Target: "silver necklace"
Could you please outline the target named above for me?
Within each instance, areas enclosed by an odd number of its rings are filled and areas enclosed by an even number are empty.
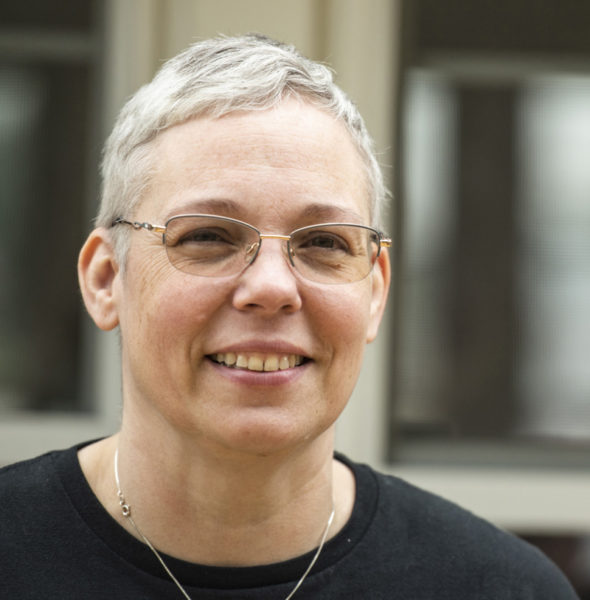
[[[188,600],[192,600],[186,591],[168,567],[160,554],[136,524],[131,514],[131,507],[126,501],[122,492],[119,478],[118,467],[118,447],[114,456],[114,473],[117,490],[117,494],[123,517],[127,518],[139,536],[154,554],[170,578],[174,583],[182,594]],[[305,571],[285,600],[290,600],[303,583],[315,564],[324,546],[327,536],[335,515],[335,507],[333,506],[318,547],[310,563]]]

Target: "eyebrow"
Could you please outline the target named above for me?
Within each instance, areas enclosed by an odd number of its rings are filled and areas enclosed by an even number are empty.
[[[200,200],[195,199],[175,208],[172,212],[165,216],[165,220],[180,214],[214,214],[242,219],[245,211],[244,205],[229,199],[219,198],[208,198]],[[297,216],[299,220],[322,222],[349,222],[363,224],[363,217],[355,210],[335,204],[325,203],[313,203],[305,206]]]
[[[302,217],[308,219],[321,219],[327,222],[328,221],[343,220],[348,219],[354,222],[362,223],[362,218],[359,213],[351,209],[340,206],[336,204],[314,203],[305,207],[301,214]]]
[[[221,216],[231,216],[237,213],[241,213],[241,206],[236,202],[228,199],[220,198],[209,198],[200,200],[194,199],[182,205],[166,215],[164,219],[168,219],[173,216],[181,214],[203,213],[208,214],[218,214]]]

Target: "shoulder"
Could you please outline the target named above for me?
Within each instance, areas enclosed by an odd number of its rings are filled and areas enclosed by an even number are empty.
[[[90,440],[65,449],[53,450],[39,456],[4,466],[0,468],[0,509],[2,500],[12,497],[20,498],[24,494],[29,497],[44,493],[54,486],[59,485],[65,479],[80,479],[81,473],[78,457],[78,451],[92,444],[98,440]]]
[[[37,520],[56,516],[55,512],[58,507],[62,511],[67,510],[70,505],[68,491],[65,487],[66,481],[71,488],[78,480],[82,478],[77,457],[78,446],[63,450],[57,450],[0,468],[0,514],[1,526],[17,527],[18,521]]]
[[[62,520],[63,502],[59,501],[63,495],[54,464],[55,452],[37,458],[13,464],[0,469],[0,537],[0,588],[7,583],[2,577],[10,573],[15,577],[18,570],[28,564],[42,563],[46,558],[44,551],[47,540],[51,539],[51,528]]]
[[[31,511],[41,512],[51,494],[59,484],[55,464],[60,452],[52,452],[35,458],[6,466],[0,469],[0,516],[3,522],[1,526],[6,527],[5,521],[13,521],[21,516],[26,515]]]
[[[57,452],[52,452],[37,457],[12,464],[0,468],[0,498],[22,493],[28,493],[33,489],[43,486],[52,475],[54,470],[53,466],[53,462]]]
[[[379,494],[378,507],[373,525],[375,542],[391,555],[396,555],[407,564],[408,572],[414,567],[425,576],[465,589],[477,589],[482,598],[498,598],[575,599],[576,595],[565,578],[553,563],[537,549],[514,535],[499,528],[455,504],[392,475],[380,473],[368,467],[356,465],[356,469],[365,470],[365,478],[369,473],[375,478]]]

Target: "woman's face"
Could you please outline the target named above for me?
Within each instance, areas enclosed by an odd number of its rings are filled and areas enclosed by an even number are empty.
[[[385,301],[389,279],[387,257],[384,252],[370,275],[359,282],[338,285],[320,284],[303,279],[289,266],[280,240],[266,239],[255,262],[237,276],[219,278],[201,277],[183,273],[170,265],[160,236],[144,231],[132,231],[126,271],[115,278],[117,312],[122,336],[125,419],[132,415],[134,426],[151,429],[162,427],[224,450],[266,454],[297,446],[329,429],[344,408],[356,382],[366,342],[375,337]],[[325,222],[348,222],[370,224],[367,184],[362,162],[345,128],[324,112],[301,102],[285,101],[274,110],[233,114],[219,119],[199,118],[169,129],[159,136],[154,145],[156,170],[148,192],[133,215],[122,216],[161,225],[176,214],[207,213],[232,217],[250,223],[264,233],[287,234],[299,227]],[[229,365],[235,359],[241,367]]]

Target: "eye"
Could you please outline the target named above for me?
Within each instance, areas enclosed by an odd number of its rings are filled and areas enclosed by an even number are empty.
[[[298,248],[314,250],[339,251],[349,252],[349,245],[343,237],[334,233],[323,231],[313,231],[308,233],[300,240],[297,243]]]
[[[222,228],[203,227],[201,228],[192,229],[178,236],[174,245],[189,244],[191,243],[202,244],[208,243],[233,244],[234,242],[233,236]]]

